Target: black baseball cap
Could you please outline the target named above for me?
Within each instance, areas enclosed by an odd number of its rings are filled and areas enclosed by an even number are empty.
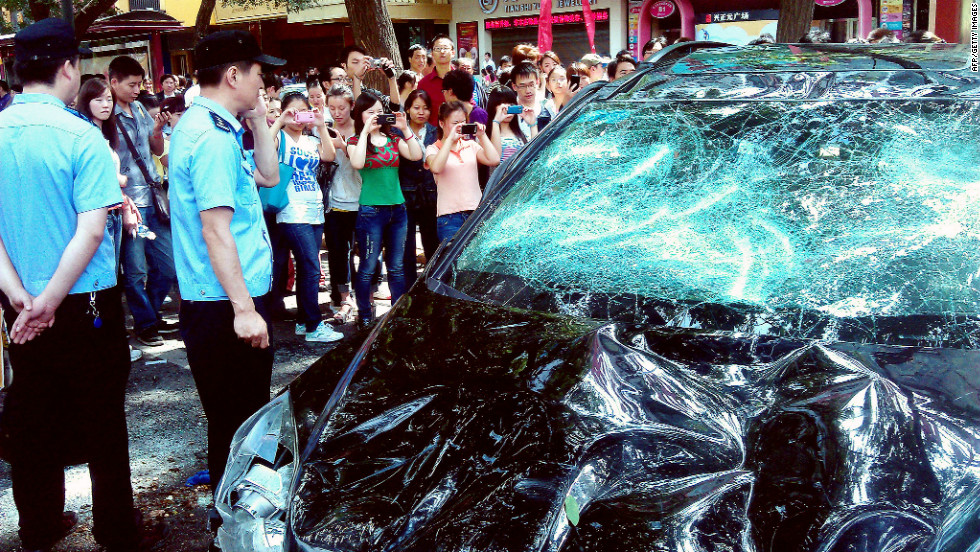
[[[32,24],[17,32],[14,39],[14,52],[16,61],[23,62],[45,61],[72,57],[82,54],[90,54],[91,50],[81,47],[72,27],[67,21],[56,18],[47,18]]]
[[[257,41],[250,32],[238,30],[212,32],[199,42],[195,48],[195,61],[198,69],[205,69],[231,63],[243,61],[253,61],[268,66],[280,66],[286,64],[285,60],[271,56],[262,53]]]

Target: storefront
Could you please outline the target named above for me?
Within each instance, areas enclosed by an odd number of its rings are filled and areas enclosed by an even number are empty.
[[[163,40],[166,35],[186,30],[178,20],[162,12],[148,11],[135,11],[104,17],[97,20],[89,27],[82,39],[83,44],[93,52],[81,57],[80,69],[83,74],[105,74],[110,61],[116,56],[125,55],[132,57],[140,63],[155,82],[165,70]],[[6,69],[4,74],[15,80],[11,70],[13,62],[13,35],[0,36],[0,54]]]
[[[643,44],[652,37],[666,37],[669,43],[682,36],[704,40],[714,40],[742,45],[763,33],[775,34],[779,10],[779,0],[740,0],[736,9],[729,0],[629,0],[630,49],[638,53]],[[965,0],[814,0],[813,27],[828,30],[833,42],[843,42],[856,37],[866,37],[873,28],[882,27],[892,30],[900,38],[915,30],[930,30],[952,42],[959,40],[964,33],[958,31],[969,18]]]
[[[450,24],[450,33],[464,55],[478,53],[481,62],[485,53],[489,52],[498,61],[502,55],[509,55],[515,45],[523,43],[537,44],[540,3],[532,0],[456,0],[453,4],[453,18]],[[582,4],[582,0],[552,0],[552,19],[553,49],[565,63],[579,58],[590,51]],[[595,21],[595,52],[605,55],[613,55],[627,46],[627,0],[591,0],[590,4]]]

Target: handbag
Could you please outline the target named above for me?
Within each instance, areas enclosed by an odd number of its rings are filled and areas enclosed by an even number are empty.
[[[285,163],[285,135],[284,131],[280,130],[279,145],[279,183],[274,187],[259,187],[259,197],[264,212],[271,214],[278,213],[288,205],[287,187],[293,175],[294,168]]]
[[[162,184],[151,177],[147,168],[135,147],[132,140],[125,128],[122,124],[117,124],[118,127],[137,165],[145,180],[150,186],[152,200],[156,215],[160,223],[165,224],[169,224],[171,219],[170,212],[170,205],[168,192]]]

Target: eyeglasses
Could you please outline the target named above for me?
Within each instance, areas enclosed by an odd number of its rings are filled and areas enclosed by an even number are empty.
[[[522,84],[518,84],[514,86],[519,90],[523,90],[524,91],[536,88],[536,84],[534,83],[526,83]]]
[[[432,49],[435,52],[452,52],[454,48],[450,47],[437,47]]]

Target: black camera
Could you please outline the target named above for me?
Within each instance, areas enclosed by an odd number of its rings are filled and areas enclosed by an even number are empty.
[[[474,122],[473,124],[463,124],[460,128],[460,133],[463,138],[469,140],[474,140],[477,132],[477,126]]]
[[[377,116],[377,123],[380,125],[396,125],[396,116],[393,114],[381,114]]]

